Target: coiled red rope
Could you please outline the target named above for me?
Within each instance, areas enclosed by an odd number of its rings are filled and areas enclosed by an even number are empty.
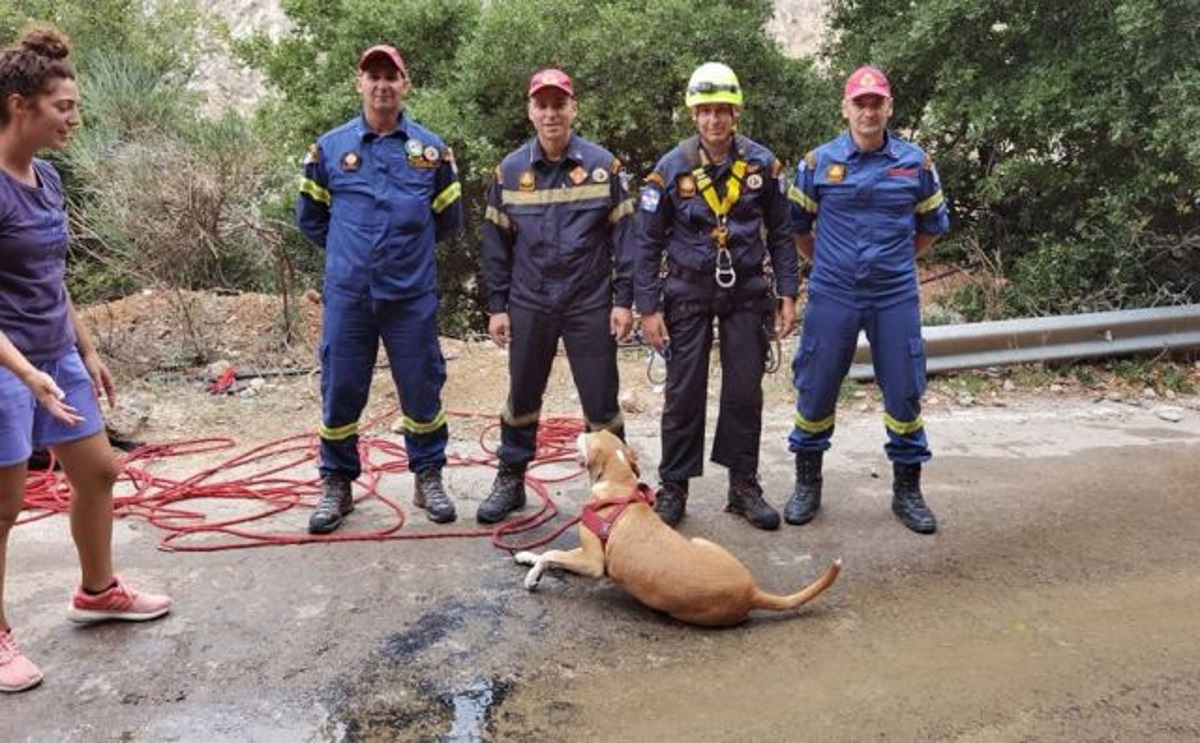
[[[406,512],[396,500],[380,491],[383,477],[409,472],[406,452],[399,442],[370,433],[398,415],[398,407],[369,421],[360,428],[359,448],[363,472],[354,485],[355,504],[375,500],[386,506],[388,524],[354,531],[355,518],[333,534],[315,535],[293,528],[281,532],[271,520],[293,509],[312,509],[320,496],[320,482],[315,473],[320,441],[315,433],[296,435],[265,443],[177,480],[160,472],[169,460],[212,453],[237,447],[234,438],[219,437],[141,446],[121,456],[122,473],[115,488],[114,515],[142,519],[166,533],[157,545],[161,551],[200,552],[315,543],[391,540],[489,537],[496,548],[511,551],[529,549],[550,542],[579,521],[577,516],[547,532],[543,528],[561,513],[547,486],[577,477],[582,471],[576,462],[575,439],[585,426],[579,419],[551,418],[540,420],[535,459],[526,473],[526,487],[541,499],[540,508],[487,528],[435,528],[428,531],[404,531]],[[29,473],[20,525],[68,511],[71,489],[52,461],[48,469]],[[447,467],[497,467],[498,458],[491,440],[499,424],[495,422],[481,430],[479,441],[483,456],[448,455]],[[192,501],[221,501],[237,514],[219,518]],[[450,416],[478,418],[483,414],[451,411]],[[533,533],[523,541],[509,541],[517,536]],[[295,472],[313,472],[311,477],[297,477]]]

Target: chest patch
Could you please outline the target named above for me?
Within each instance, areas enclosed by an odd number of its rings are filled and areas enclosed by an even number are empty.
[[[692,175],[688,174],[679,177],[677,184],[677,189],[681,198],[692,198],[696,193],[696,183],[695,179]]]
[[[841,163],[834,163],[829,165],[826,171],[826,177],[829,182],[834,183],[839,183],[843,181],[845,176],[845,165]]]

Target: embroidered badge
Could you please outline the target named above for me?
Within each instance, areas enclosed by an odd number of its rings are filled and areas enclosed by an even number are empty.
[[[692,198],[696,192],[696,183],[694,177],[689,174],[679,177],[677,184],[677,189],[681,198]]]
[[[890,168],[886,170],[887,176],[912,178],[918,175],[918,168]]]
[[[757,190],[761,188],[763,184],[763,178],[761,174],[757,173],[753,173],[747,176],[746,181],[747,188],[751,190]]]
[[[437,148],[433,146],[429,146],[424,149],[423,154],[425,159],[430,162],[437,162],[440,158],[440,154]]]
[[[845,173],[845,166],[840,163],[833,163],[828,166],[826,173],[827,179],[832,183],[839,183],[844,179]]]
[[[406,154],[410,157],[421,157],[424,148],[422,143],[416,139],[408,139],[405,144],[405,148]]]
[[[661,192],[656,189],[648,188],[642,191],[640,202],[640,208],[644,211],[652,213],[656,212],[660,202],[661,196]]]
[[[344,172],[354,172],[358,170],[361,164],[361,160],[359,154],[352,151],[344,154],[341,160],[341,166]]]
[[[525,171],[520,174],[519,178],[518,187],[520,191],[533,191],[535,187],[535,181],[533,171]]]
[[[595,168],[592,173],[592,179],[597,183],[606,183],[609,177],[607,170],[600,168]]]
[[[569,179],[576,185],[583,183],[587,178],[587,173],[581,166],[577,166],[571,170],[568,175]]]

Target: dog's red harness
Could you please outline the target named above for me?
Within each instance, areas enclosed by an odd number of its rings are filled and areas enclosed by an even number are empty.
[[[632,493],[625,497],[605,499],[586,503],[581,514],[581,523],[600,539],[602,548],[606,548],[607,541],[616,522],[628,506],[635,503],[644,503],[653,507],[655,500],[655,494],[649,486],[643,483],[639,483]],[[599,509],[614,507],[606,517],[598,513]]]

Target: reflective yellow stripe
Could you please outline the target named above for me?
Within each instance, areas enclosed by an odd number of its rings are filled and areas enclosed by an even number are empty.
[[[809,421],[797,413],[794,422],[795,427],[811,434],[821,433],[830,429],[835,425],[836,413],[824,419],[817,421]]]
[[[438,412],[434,419],[428,422],[418,422],[407,416],[402,416],[401,423],[406,433],[414,435],[422,435],[432,433],[447,425],[447,420],[444,410]]]
[[[455,201],[459,199],[462,191],[460,183],[456,181],[441,192],[433,201],[431,207],[433,212],[439,214],[443,211]]]
[[[609,224],[616,224],[626,217],[633,214],[635,211],[632,199],[626,199],[611,211],[608,218]]]
[[[807,212],[815,214],[818,210],[818,203],[809,197],[803,190],[793,184],[790,185],[787,193],[789,200],[797,204]]]
[[[607,184],[591,184],[570,188],[545,189],[530,191],[502,190],[502,203],[506,205],[537,205],[567,203],[596,199],[608,200],[611,187]]]
[[[350,437],[358,433],[359,423],[356,421],[345,425],[336,427],[328,427],[323,424],[319,425],[317,430],[320,438],[332,441],[339,441]]]
[[[491,222],[502,229],[507,230],[511,230],[511,222],[506,214],[492,205],[488,205],[485,210],[484,219]]]
[[[598,423],[590,421],[586,423],[588,431],[594,432],[601,430],[607,430],[615,432],[623,428],[624,424],[623,414],[619,412],[613,419],[606,423]]]
[[[331,197],[329,191],[324,188],[311,179],[303,178],[300,184],[300,193],[306,194],[315,201],[323,204],[327,206],[331,205]]]
[[[940,190],[914,207],[917,214],[923,214],[937,208],[943,204],[944,200],[943,192]]]
[[[519,417],[514,416],[510,408],[506,407],[501,414],[502,421],[512,427],[522,427],[537,423],[540,419],[540,410],[525,414]]]
[[[899,435],[909,435],[923,429],[923,420],[919,415],[915,421],[904,422],[896,419],[888,414],[884,414],[884,422],[887,429]]]

